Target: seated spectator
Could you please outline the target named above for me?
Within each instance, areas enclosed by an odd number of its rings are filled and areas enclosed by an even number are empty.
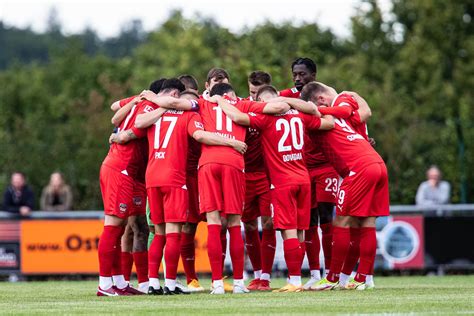
[[[58,172],[51,173],[49,184],[43,189],[40,202],[41,210],[46,211],[63,211],[70,210],[72,206],[72,192],[70,188],[64,181],[62,174]]]
[[[419,187],[417,191],[416,198],[416,204],[420,206],[427,206],[444,204],[448,204],[450,201],[450,192],[451,188],[449,182],[445,181],[441,181],[441,172],[438,167],[433,165],[428,169],[427,173],[427,181],[422,182]]]
[[[26,185],[25,176],[20,172],[14,172],[11,177],[11,184],[7,188],[4,193],[3,206],[3,211],[9,212],[13,214],[17,214],[25,217],[30,215],[32,210],[34,207],[34,195],[31,189]]]

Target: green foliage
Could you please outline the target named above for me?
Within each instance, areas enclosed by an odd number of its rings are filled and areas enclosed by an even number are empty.
[[[184,18],[180,11],[173,12],[165,23],[149,34],[144,34],[137,20],[125,28],[119,38],[101,41],[92,30],[65,38],[57,28],[45,34],[36,34],[31,31],[8,28],[0,23],[0,68],[8,67],[0,73],[0,148],[0,187],[7,185],[9,174],[16,169],[25,171],[37,195],[46,183],[51,172],[61,170],[74,189],[76,209],[101,209],[98,179],[100,164],[108,150],[107,138],[112,129],[110,105],[113,101],[140,91],[155,79],[189,73],[197,78],[202,90],[208,70],[213,67],[223,67],[229,71],[232,83],[240,96],[247,96],[247,76],[250,71],[259,69],[271,72],[275,86],[282,89],[292,86],[290,64],[297,56],[309,56],[318,62],[318,79],[333,86],[338,90],[355,90],[366,98],[374,112],[369,124],[370,134],[376,138],[378,151],[386,161],[390,174],[392,203],[413,203],[417,186],[424,178],[424,172],[430,164],[438,164],[453,187],[453,202],[473,201],[474,191],[466,185],[474,182],[474,135],[472,106],[474,81],[474,31],[471,20],[474,13],[474,5],[465,1],[394,0],[393,10],[388,18],[383,16],[375,0],[361,2],[352,19],[352,36],[343,40],[314,24],[291,25],[287,23],[279,25],[268,22],[236,35],[209,19],[198,16],[192,20]]]

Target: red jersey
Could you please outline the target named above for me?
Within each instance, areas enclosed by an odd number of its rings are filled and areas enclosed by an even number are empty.
[[[212,103],[203,99],[199,100],[200,111],[205,130],[230,139],[235,139],[241,141],[245,141],[247,128],[243,126],[236,124],[229,118],[225,114],[222,110],[216,103]],[[215,163],[229,165],[244,171],[244,162],[243,155],[232,148],[227,146],[211,146],[203,144],[201,157],[199,161],[199,167],[209,163]],[[238,108],[242,112],[247,113],[249,112],[262,113],[266,103],[242,100],[227,100],[232,104]]]
[[[298,98],[300,97],[300,91],[295,87],[287,89],[286,89],[279,92],[279,95],[283,97]]]
[[[149,151],[148,163],[146,173],[146,188],[154,187],[169,186],[181,187],[186,184],[186,178],[187,156],[189,143],[188,136],[192,136],[196,130],[204,130],[201,119],[198,113],[189,111],[167,110],[158,121],[146,129],[146,134],[148,139]],[[141,113],[149,112],[158,108],[159,106],[150,102],[141,111]],[[143,130],[138,130],[136,135],[140,137],[144,136]]]
[[[142,171],[144,170],[143,166],[144,162],[143,158],[144,148],[146,144],[143,140],[133,140],[125,144],[119,144],[115,143],[111,144],[108,154],[102,163],[128,175],[138,181],[142,180],[143,176]],[[134,125],[137,114],[141,104],[140,103],[133,106],[128,114],[118,127],[118,132],[130,129],[134,129]],[[121,107],[130,102],[135,96],[133,96],[119,101]]]
[[[335,129],[328,131],[321,131],[316,142],[321,146],[321,150],[339,174],[343,177],[347,176],[354,166],[362,166],[374,163],[383,163],[382,159],[369,143],[366,138],[357,132],[354,126],[355,122],[360,121],[360,116],[358,119],[358,113],[346,119],[342,118],[335,118]],[[341,106],[355,106],[356,102],[350,95],[339,94],[333,102],[332,107]]]
[[[188,155],[187,158],[187,175],[197,175],[198,169],[198,164],[201,154],[201,144],[191,137],[189,137]]]
[[[309,175],[303,159],[304,133],[304,129],[314,130],[319,128],[322,120],[318,117],[298,112],[297,110],[292,109],[281,115],[257,115],[252,113],[249,115],[251,127],[261,129],[262,137],[262,146],[272,185],[278,187],[289,185],[309,184]]]
[[[256,172],[266,172],[264,157],[263,156],[263,152],[261,144],[261,135],[260,131],[254,128],[249,127],[247,131],[245,142],[248,147],[246,153],[244,154],[245,168],[245,173]]]

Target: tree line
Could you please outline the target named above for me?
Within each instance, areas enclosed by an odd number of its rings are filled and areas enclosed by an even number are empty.
[[[0,124],[2,128],[0,132],[0,188],[7,186],[12,170],[24,171],[37,196],[53,171],[61,170],[75,192],[75,209],[102,209],[98,177],[100,165],[108,150],[108,136],[112,130],[109,105],[115,100],[138,93],[156,79],[187,73],[196,75],[202,90],[207,72],[213,66],[226,68],[231,76],[231,82],[240,96],[247,96],[247,74],[258,69],[271,73],[274,85],[282,89],[292,86],[290,63],[297,57],[306,55],[318,63],[318,79],[340,90],[354,90],[366,98],[373,111],[369,124],[369,134],[377,140],[377,150],[385,160],[389,169],[391,204],[413,204],[417,187],[425,177],[425,170],[432,164],[437,164],[453,187],[452,202],[474,202],[474,160],[473,96],[474,86],[474,30],[472,22],[474,4],[468,1],[416,0],[394,0],[390,16],[383,16],[375,0],[361,2],[351,20],[351,36],[342,39],[313,22],[300,25],[265,23],[235,34],[206,17],[184,18],[180,11],[173,11],[165,22],[152,32],[145,33],[137,20],[114,39],[100,40],[92,29],[77,35],[63,36],[59,26],[53,23],[48,32],[41,34],[9,27],[0,22]]]

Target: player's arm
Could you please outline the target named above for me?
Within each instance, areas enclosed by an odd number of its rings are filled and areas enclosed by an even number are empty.
[[[120,100],[113,102],[111,106],[110,107],[113,112],[114,112],[118,111],[121,107],[120,106]]]
[[[281,96],[273,100],[284,102],[286,103],[293,108],[299,111],[300,112],[318,116],[319,117],[321,117],[321,113],[318,110],[317,106],[312,102],[308,102],[301,99],[296,98],[282,97]]]
[[[290,109],[290,105],[288,103],[281,101],[275,101],[271,100],[273,101],[268,102],[263,109],[262,113],[267,114],[282,114],[286,112]]]
[[[130,141],[138,138],[134,132],[130,129],[116,133],[112,133],[109,138],[109,142],[110,144],[115,143],[122,144],[126,143]]]
[[[168,110],[165,108],[160,108],[162,107],[159,108],[149,112],[141,113],[143,114],[138,114],[135,120],[134,127],[142,129],[150,126],[159,120],[159,118]]]
[[[328,107],[322,106],[318,108],[319,112],[324,116],[325,115],[331,115],[337,118],[347,119],[351,116],[353,111],[351,106],[347,105],[341,105],[343,106]]]
[[[153,92],[149,90],[144,90],[140,95],[140,99],[145,99],[158,105],[161,107],[168,109],[185,110],[196,110],[198,106],[198,101],[190,100],[182,98],[176,98],[169,96],[159,96]]]
[[[224,146],[232,147],[241,154],[245,153],[247,149],[247,145],[243,142],[237,140],[225,138],[221,136],[217,135],[213,133],[201,130],[197,130],[192,135],[195,140],[199,142],[207,145]]]
[[[222,109],[226,115],[228,117],[237,124],[245,126],[249,126],[250,122],[249,118],[247,114],[242,112],[222,97],[217,95],[215,95],[209,99],[211,103],[212,102],[216,102]]]
[[[134,105],[135,105],[141,100],[137,97],[136,97],[122,107],[121,108],[119,103],[118,105],[118,109],[115,113],[111,120],[111,123],[115,126],[119,126],[122,121],[123,121],[130,111]],[[120,101],[116,101],[112,106],[116,103]]]
[[[358,93],[351,91],[345,91],[342,93],[346,93],[352,96],[356,101],[358,103],[359,109],[357,110],[359,114],[361,122],[366,122],[371,116],[372,115],[371,110],[368,104],[365,99],[361,97]]]
[[[321,124],[319,128],[321,130],[330,130],[334,128],[335,124],[334,117],[330,115],[325,115],[320,118],[321,122]]]

